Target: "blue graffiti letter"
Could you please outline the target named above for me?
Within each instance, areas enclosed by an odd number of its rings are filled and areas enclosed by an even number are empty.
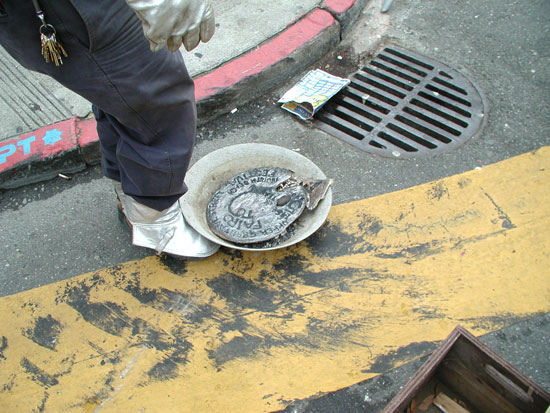
[[[0,164],[4,164],[6,161],[6,159],[16,151],[16,146],[12,144],[9,144],[4,146],[0,147]]]
[[[30,143],[35,141],[35,136],[31,136],[31,137],[21,140],[17,142],[17,146],[22,146],[23,148],[23,153],[24,155],[28,155],[30,152]]]

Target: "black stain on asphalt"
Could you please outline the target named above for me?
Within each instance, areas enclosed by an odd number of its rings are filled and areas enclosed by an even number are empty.
[[[307,311],[306,310],[303,304],[298,302],[293,302],[295,303],[291,303],[291,304],[289,307],[292,314],[303,314]]]
[[[400,213],[400,214],[396,221],[401,221],[406,217],[410,215],[414,214],[415,208],[415,204],[413,203],[411,203],[409,208]]]
[[[320,319],[313,317],[309,317],[307,324],[307,333],[298,338],[299,343],[304,347],[312,349],[331,348],[339,348],[349,335],[363,326],[360,320],[352,320],[348,319],[349,315],[341,314],[341,316],[328,319]]]
[[[219,331],[222,333],[233,331],[244,331],[248,328],[251,327],[247,320],[242,316],[236,316],[236,317],[226,321],[223,321],[219,326]]]
[[[110,334],[121,337],[128,336],[127,339],[131,347],[142,346],[155,349],[164,354],[164,359],[151,368],[148,375],[155,380],[169,379],[177,375],[178,369],[187,363],[187,355],[194,346],[186,339],[187,333],[184,328],[177,328],[170,332],[163,331],[144,319],[130,317],[126,312],[126,308],[116,303],[107,301],[101,302],[90,302],[90,294],[92,289],[99,284],[94,278],[71,286],[67,286],[62,295],[58,296],[58,302],[65,302],[79,313],[86,322]],[[146,305],[153,303],[165,310],[170,296],[169,290],[160,290],[156,291],[139,288],[139,284],[129,284],[128,291]],[[113,363],[121,360],[108,360]],[[179,311],[183,311],[180,307]]]
[[[435,184],[427,191],[428,198],[430,199],[441,200],[441,198],[445,196],[449,197],[449,193],[447,188],[445,187],[443,183],[440,182]]]
[[[328,223],[305,240],[308,247],[315,256],[326,257],[333,258],[346,255],[363,253],[375,250],[375,246],[363,239],[370,232],[376,234],[382,229],[380,222],[373,222],[371,216],[365,215],[359,225],[363,227],[366,233],[357,232],[353,234],[347,233],[341,230],[338,224]]]
[[[501,223],[502,228],[508,229],[512,229],[516,227],[511,221],[510,217],[505,213],[505,212],[495,201],[487,192],[484,192],[485,195],[490,201],[493,205],[497,211],[499,215],[498,218],[501,220],[502,224]]]
[[[107,353],[98,345],[92,341],[88,340],[87,345],[94,350],[103,357],[103,358],[100,364],[104,365],[107,361],[112,364],[117,364],[121,362],[122,360],[118,351]]]
[[[277,262],[273,264],[273,270],[283,273],[287,275],[296,275],[301,274],[305,272],[307,267],[310,263],[308,259],[302,255],[298,254],[294,254],[285,256]]]
[[[350,292],[352,291],[348,284],[345,282],[339,282],[336,288],[340,291],[343,292]]]
[[[223,318],[220,310],[211,305],[207,304],[193,304],[189,309],[185,311],[180,314],[186,321],[197,326],[202,325],[205,320],[219,320]]]
[[[152,380],[161,381],[172,379],[178,376],[178,363],[169,356],[162,361],[155,364],[147,373],[147,374]]]
[[[85,321],[106,332],[116,336],[121,336],[124,329],[132,328],[131,319],[125,313],[123,308],[116,303],[107,301],[103,302],[90,302],[89,294],[91,287],[83,284],[67,288],[69,289],[65,291],[66,297],[66,303],[78,312],[82,316]]]
[[[47,373],[42,370],[25,357],[21,361],[21,365],[26,373],[30,375],[33,381],[40,383],[43,387],[50,387],[58,384],[58,380],[54,376]]]
[[[236,261],[234,260],[240,261],[242,260],[244,256],[242,251],[237,249],[230,249],[228,250],[224,249],[224,250],[229,258],[230,258],[230,261]],[[229,261],[227,261],[226,260],[225,265],[229,265]]]
[[[132,339],[138,342],[140,346],[145,346],[149,348],[154,348],[159,351],[164,352],[173,349],[174,346],[173,337],[165,332],[160,330],[155,329],[153,325],[142,319],[138,318],[131,319],[131,322],[132,327],[131,334]]]
[[[8,341],[7,337],[3,336],[2,336],[0,340],[0,359],[6,360],[6,358],[4,354],[4,352],[8,347]]]
[[[344,267],[338,269],[315,272],[306,272],[296,275],[301,279],[305,285],[323,288],[332,287],[336,287],[346,280],[350,280],[356,277],[356,276],[364,274],[364,269],[348,268]]]
[[[370,236],[376,236],[383,229],[383,225],[382,221],[378,218],[374,216],[367,214],[362,214],[358,217],[362,218],[360,219],[359,228],[360,232]]]
[[[307,311],[295,291],[296,285],[305,285],[317,287],[321,289],[332,288],[342,292],[351,291],[350,283],[365,279],[377,281],[383,277],[379,274],[364,268],[344,268],[319,271],[310,269],[311,261],[299,254],[285,256],[273,265],[273,271],[262,271],[255,279],[247,279],[232,273],[226,273],[208,282],[207,285],[222,299],[226,300],[229,304],[243,309],[264,312],[266,317],[281,320],[282,325],[291,320],[298,314],[303,314]],[[281,347],[294,346],[301,349],[318,349],[324,346],[340,342],[342,337],[351,335],[365,324],[363,319],[354,319],[348,314],[341,314],[338,320],[330,320],[310,319],[305,332],[289,335],[279,330],[275,337],[271,332],[255,331],[253,326],[249,324],[245,315],[237,315],[229,320],[221,317],[219,321],[220,334],[235,331],[239,334],[226,343],[220,338],[221,344],[216,348],[208,352],[219,368],[229,361],[239,358],[252,357],[260,351],[266,352],[273,347]],[[375,232],[379,229],[372,228]]]
[[[357,278],[367,276],[377,280],[379,276],[364,268],[359,268],[344,267],[332,270],[310,271],[307,267],[312,264],[308,259],[301,255],[290,255],[285,257],[273,265],[274,270],[285,274],[280,278],[285,281],[289,276],[293,276],[293,281],[300,280],[302,284],[321,288],[334,287],[342,291],[349,290],[349,286],[345,285],[346,282]]]
[[[146,305],[158,310],[176,315],[183,320],[194,324],[198,324],[202,323],[204,319],[212,319],[218,316],[219,311],[208,304],[196,304],[194,296],[164,288],[152,289],[140,286],[139,276],[127,277],[115,281],[115,286],[130,294],[142,304]]]
[[[439,319],[446,318],[448,314],[442,313],[440,309],[436,307],[426,306],[421,306],[412,309],[412,312],[418,315],[418,320],[422,321],[428,319]],[[419,296],[421,294],[413,294]],[[404,293],[407,295],[407,292]]]
[[[188,261],[183,259],[176,258],[165,254],[160,255],[160,261],[163,265],[169,269],[172,274],[177,275],[186,275],[187,271]]]
[[[40,346],[53,350],[55,349],[58,337],[62,329],[61,323],[48,314],[46,317],[38,317],[35,321],[34,326],[25,330],[24,335]]]
[[[462,189],[463,189],[468,186],[472,182],[471,179],[467,178],[462,178],[458,183],[459,187]]]
[[[96,288],[100,285],[102,285],[106,282],[97,274],[94,275],[84,281],[85,282],[74,284],[70,283],[66,285],[62,291],[58,292],[55,300],[55,304],[66,303],[76,300],[81,296],[88,297],[91,290]],[[116,274],[118,270],[116,266],[110,269],[111,274]]]
[[[438,241],[409,246],[393,252],[383,252],[388,247],[379,247],[365,239],[375,237],[384,229],[382,221],[376,217],[368,214],[359,214],[358,232],[351,234],[342,231],[338,225],[334,224],[328,224],[306,240],[312,253],[318,256],[333,258],[355,254],[371,253],[378,258],[390,259],[403,258],[413,258],[417,259],[438,253],[440,249]],[[438,193],[433,197],[442,196],[441,191],[445,192],[447,190],[442,187]]]
[[[390,259],[409,258],[420,259],[432,255],[437,254],[440,250],[439,241],[433,241],[419,244],[408,247],[389,253],[385,253],[381,252],[374,255],[379,258]]]
[[[192,298],[188,295],[164,288],[154,289],[147,288],[140,285],[139,278],[135,277],[122,284],[123,283],[115,283],[116,286],[130,294],[142,304],[150,306],[158,310],[171,313],[176,312],[183,311],[192,304]]]
[[[136,282],[130,283],[123,287],[117,284],[117,287],[121,288],[130,294],[140,302],[141,304],[152,305],[156,308],[155,304],[159,301],[159,290],[146,288],[141,288],[138,281]]]
[[[421,342],[414,342],[406,346],[400,347],[399,349],[391,351],[386,354],[378,356],[368,368],[361,371],[363,373],[383,373],[392,369],[399,364],[403,364],[416,358],[434,351],[438,344],[439,343],[423,341]]]
[[[217,368],[221,369],[225,363],[239,359],[250,359],[261,353],[269,354],[271,348],[286,348],[292,351],[301,352],[331,348],[337,351],[341,348],[342,343],[350,342],[365,347],[369,346],[365,343],[360,343],[361,339],[355,340],[354,337],[361,337],[357,332],[363,329],[368,321],[364,316],[353,318],[353,312],[349,309],[342,309],[339,314],[329,319],[309,317],[305,331],[298,333],[286,334],[284,328],[274,333],[256,330],[244,320],[238,320],[231,324],[227,324],[226,328],[219,331],[232,331],[229,327],[233,327],[238,334],[225,343],[220,337],[221,344],[213,350],[207,350],[209,356],[214,362]],[[275,318],[286,320],[285,316]],[[294,308],[288,308],[289,313]],[[282,325],[287,322],[283,320]]]
[[[307,314],[302,298],[293,292],[297,284],[319,287],[320,291],[330,288],[340,291],[350,291],[352,283],[361,280],[372,280],[377,281],[384,276],[366,269],[346,268],[314,272],[308,270],[308,263],[304,257],[299,255],[286,257],[273,266],[275,272],[281,272],[291,268],[290,273],[271,278],[269,282],[276,281],[270,290],[257,280],[247,280],[234,274],[228,273],[209,282],[210,288],[229,303],[247,310],[266,312],[262,316],[272,318],[276,324],[282,327],[275,332],[260,330],[255,325],[248,322],[247,312],[228,319],[219,319],[219,346],[208,351],[209,357],[214,361],[217,368],[222,368],[225,363],[241,358],[252,358],[261,353],[268,353],[273,348],[292,348],[300,352],[330,347],[337,349],[343,341],[352,338],[356,345],[367,346],[357,333],[368,325],[368,315],[354,314],[352,310],[344,308],[335,316],[328,319],[316,318],[309,318],[306,328],[302,331],[289,334],[284,326],[298,315]],[[229,341],[225,342],[223,334],[237,332]],[[268,275],[264,274],[262,281]]]
[[[262,349],[265,350],[269,348],[275,344],[271,337],[261,337],[244,333],[240,336],[234,337],[228,342],[223,344],[216,349],[208,351],[209,357],[214,360],[217,367],[219,367],[228,362],[240,358],[248,358]]]
[[[146,374],[153,380],[158,381],[163,381],[172,379],[178,376],[179,367],[188,363],[188,354],[192,347],[191,343],[184,341],[183,343],[179,343],[178,349],[171,353],[161,361],[155,364]]]
[[[237,307],[253,309],[264,312],[270,312],[275,310],[278,306],[280,302],[285,300],[290,293],[284,289],[271,289],[256,283],[252,280],[245,279],[235,274],[227,272],[214,279],[207,282],[207,284],[216,294],[229,303]]]

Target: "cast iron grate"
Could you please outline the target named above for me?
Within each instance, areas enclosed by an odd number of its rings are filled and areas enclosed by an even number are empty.
[[[351,83],[329,101],[315,116],[315,124],[321,129],[364,151],[391,158],[413,158],[428,157],[454,149],[479,134],[485,123],[487,106],[484,97],[478,88],[463,75],[445,64],[413,52],[394,46],[384,48],[367,66],[351,76]]]

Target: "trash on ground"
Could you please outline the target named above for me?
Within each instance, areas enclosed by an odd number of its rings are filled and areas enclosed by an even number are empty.
[[[296,115],[305,120],[311,119],[314,115],[326,102],[343,88],[349,84],[351,80],[338,77],[319,69],[308,72],[302,79],[282,96],[279,101],[284,109]]]

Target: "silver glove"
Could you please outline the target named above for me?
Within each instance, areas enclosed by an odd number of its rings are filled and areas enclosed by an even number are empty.
[[[137,246],[154,249],[159,254],[163,252],[172,255],[185,258],[205,258],[215,253],[221,247],[207,239],[194,230],[186,221],[183,215],[179,200],[170,207],[162,211],[155,210],[137,202],[130,196],[124,194],[118,181],[115,185],[115,190],[122,205],[122,210],[132,229],[133,238],[132,243]]]
[[[177,51],[183,44],[187,51],[194,49],[200,42],[208,42],[215,32],[215,21],[213,9],[209,2],[205,0],[125,0],[141,20],[145,37],[149,40],[151,51],[158,51],[167,45],[171,52]]]

